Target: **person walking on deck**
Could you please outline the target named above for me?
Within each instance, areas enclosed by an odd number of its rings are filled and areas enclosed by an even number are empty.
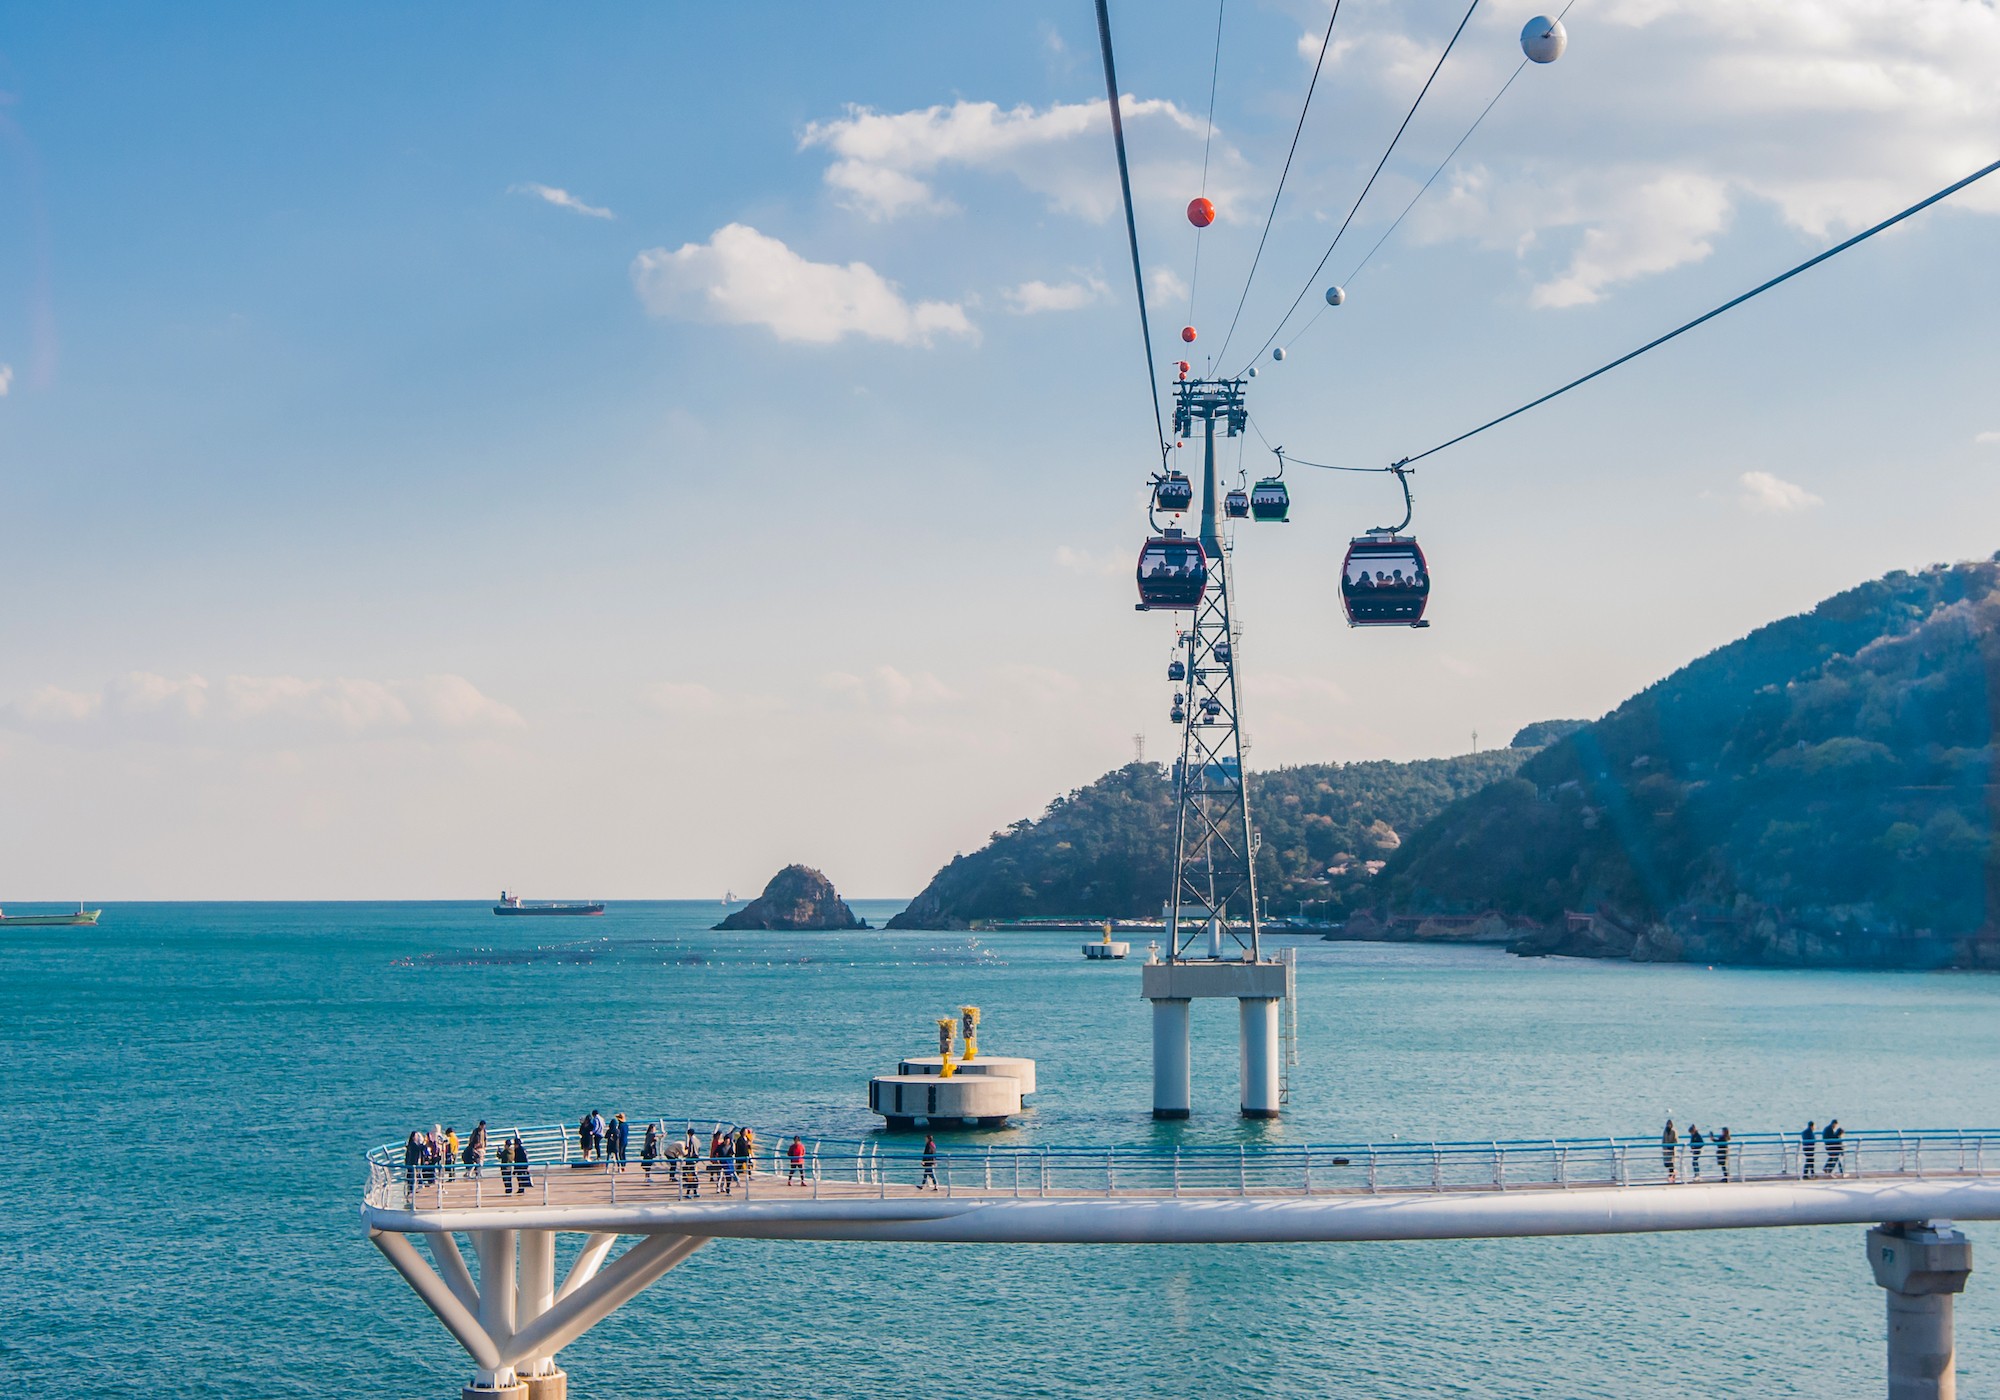
[[[461,1149],[460,1141],[455,1128],[446,1131],[443,1159],[447,1180],[455,1180]]]
[[[1702,1173],[1702,1157],[1705,1139],[1697,1125],[1691,1122],[1687,1136],[1693,1178],[1699,1178]]]
[[[591,1115],[587,1112],[578,1122],[578,1143],[579,1157],[586,1162],[592,1159],[592,1144]]]
[[[515,1189],[514,1180],[513,1145],[511,1140],[504,1140],[499,1147],[497,1155],[505,1194],[513,1194]]]
[[[622,1172],[627,1169],[629,1138],[629,1125],[623,1112],[615,1114],[608,1128],[609,1146],[606,1156],[608,1170]]]
[[[1678,1181],[1678,1152],[1679,1134],[1673,1121],[1670,1117],[1666,1122],[1661,1137],[1661,1148],[1663,1166],[1668,1182]]]
[[[657,1124],[649,1122],[647,1126],[642,1144],[642,1171],[646,1181],[650,1183],[656,1161],[660,1153],[659,1133]]]
[[[482,1177],[488,1137],[486,1120],[478,1121],[466,1148],[464,1160],[469,1169],[469,1173],[474,1179]]]
[[[788,1167],[787,1184],[795,1183],[802,1185],[806,1184],[805,1167],[806,1151],[801,1137],[795,1134],[788,1150]]]
[[[1800,1135],[1803,1165],[1802,1176],[1806,1178],[1816,1177],[1817,1136],[1815,1123],[1810,1120]]]
[[[928,1132],[922,1150],[922,1177],[919,1184],[919,1191],[927,1184],[934,1190],[939,1189],[935,1171],[937,1160],[937,1146],[933,1135]]]
[[[755,1152],[755,1130],[745,1125],[737,1130],[734,1145],[739,1174],[747,1181],[754,1174]]]
[[[423,1136],[420,1130],[412,1130],[405,1144],[403,1156],[406,1192],[406,1205],[412,1201],[416,1184],[417,1174],[423,1155]]]
[[[1729,1156],[1731,1139],[1729,1129],[1725,1126],[1715,1138],[1714,1143],[1718,1168],[1723,1179],[1726,1183],[1730,1178]]]
[[[1822,1141],[1825,1151],[1825,1166],[1828,1175],[1844,1175],[1844,1132],[1837,1119],[1828,1122],[1822,1132]]]

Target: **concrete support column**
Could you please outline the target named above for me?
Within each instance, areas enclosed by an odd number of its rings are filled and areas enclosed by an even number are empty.
[[[555,1301],[555,1232],[547,1230],[522,1231],[519,1240],[519,1292],[518,1323],[524,1327],[548,1311]],[[527,1400],[566,1400],[566,1374],[557,1367],[553,1352],[544,1352],[527,1359],[516,1367],[517,1374],[527,1385]]]
[[[1876,1283],[1887,1291],[1887,1395],[1890,1400],[1956,1400],[1953,1295],[1963,1290],[1971,1268],[1971,1247],[1965,1236],[1945,1222],[1916,1221],[1885,1224],[1869,1230],[1867,1237],[1869,1259]]]
[[[479,1265],[479,1293],[478,1320],[483,1330],[496,1340],[511,1337],[516,1327],[516,1230],[480,1230],[472,1234]],[[511,1363],[492,1368],[478,1367],[473,1386],[464,1388],[462,1400],[496,1400],[496,1396],[505,1396],[509,1400],[526,1400],[526,1389],[518,1380]]]
[[[1190,1001],[1185,998],[1158,998],[1153,1000],[1153,1118],[1158,1119],[1187,1119],[1191,1106],[1191,1032]]]
[[[1280,1111],[1280,1075],[1281,1061],[1278,1002],[1277,998],[1240,998],[1241,1113],[1248,1118],[1277,1118]]]

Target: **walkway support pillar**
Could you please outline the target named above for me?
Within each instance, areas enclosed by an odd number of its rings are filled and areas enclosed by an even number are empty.
[[[1251,1118],[1277,1118],[1280,1113],[1280,1073],[1281,1061],[1278,998],[1245,997],[1239,999],[1240,1016],[1241,1114]]]
[[[473,1231],[473,1239],[479,1263],[479,1295],[478,1322],[485,1333],[497,1341],[512,1336],[516,1323],[516,1231],[509,1229]],[[463,1387],[462,1400],[527,1400],[527,1389],[516,1377],[514,1366],[505,1362],[497,1367],[478,1366],[473,1386]]]
[[[519,1291],[518,1324],[524,1328],[550,1309],[555,1301],[555,1232],[548,1230],[526,1230],[519,1234]],[[537,1354],[517,1365],[517,1376],[527,1385],[527,1400],[566,1400],[566,1373],[558,1368],[552,1351]]]
[[[1963,1290],[1971,1269],[1971,1243],[1947,1222],[1917,1221],[1884,1224],[1868,1231],[1868,1256],[1875,1280],[1886,1292],[1887,1332],[1887,1400],[1956,1400],[1953,1296]]]
[[[1158,998],[1153,1000],[1153,1118],[1165,1120],[1188,1119],[1191,1106],[1191,1030],[1190,1001],[1185,998]]]

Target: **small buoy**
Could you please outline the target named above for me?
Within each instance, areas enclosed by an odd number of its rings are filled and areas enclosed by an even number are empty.
[[[1529,21],[1521,33],[1521,47],[1526,57],[1539,64],[1552,63],[1561,57],[1566,48],[1566,32],[1559,20],[1544,16],[1538,16]]]
[[[1198,196],[1187,205],[1187,216],[1191,224],[1198,228],[1204,228],[1210,225],[1215,217],[1215,206],[1208,198]]]
[[[1193,343],[1197,337],[1196,329],[1192,326],[1184,326],[1181,331],[1181,337],[1184,342]]]
[[[1284,347],[1275,347],[1272,351],[1272,360],[1282,362],[1286,357],[1286,351]]]
[[[1327,288],[1324,295],[1327,305],[1337,307],[1344,303],[1346,295],[1342,287],[1335,285]]]

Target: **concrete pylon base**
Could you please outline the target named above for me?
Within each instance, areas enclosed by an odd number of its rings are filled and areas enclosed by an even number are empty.
[[[1971,1246],[1964,1235],[1943,1222],[1896,1222],[1869,1230],[1867,1238],[1869,1257],[1876,1282],[1885,1289],[1887,1306],[1887,1394],[1890,1400],[1955,1400],[1954,1294],[1964,1290],[1971,1268]]]
[[[462,1400],[529,1400],[529,1386],[518,1382],[512,1386],[487,1387],[477,1386],[467,1386],[462,1388]]]
[[[567,1386],[567,1373],[559,1369],[548,1373],[524,1377],[527,1400],[566,1400]]]

